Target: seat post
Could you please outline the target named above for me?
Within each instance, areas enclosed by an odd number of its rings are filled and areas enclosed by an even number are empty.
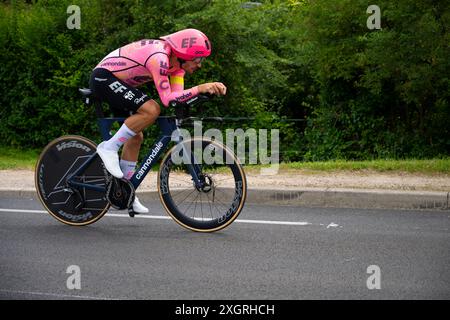
[[[105,117],[104,114],[101,104],[102,103],[98,100],[95,100],[94,102],[95,110],[97,118],[103,118]]]
[[[106,118],[104,114],[102,106],[102,102],[94,96],[91,89],[87,88],[80,88],[79,90],[84,98],[84,102],[88,105],[94,105],[97,118],[97,121],[103,141],[108,140],[112,137],[111,130],[112,124],[115,122],[119,122],[121,125],[125,120],[125,118]]]
[[[113,123],[117,122],[121,125],[123,124],[126,118],[99,118],[97,119],[103,141],[105,141],[111,139],[112,135],[111,130]]]

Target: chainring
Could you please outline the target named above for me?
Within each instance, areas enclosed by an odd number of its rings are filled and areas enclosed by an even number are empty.
[[[134,200],[135,196],[135,191],[134,187],[129,180],[124,179],[120,179],[112,177],[110,181],[107,184],[107,188],[106,197],[112,207],[119,210],[123,210],[129,208],[132,204]]]

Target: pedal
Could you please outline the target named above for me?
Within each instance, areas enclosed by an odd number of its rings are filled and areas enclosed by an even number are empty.
[[[134,216],[140,214],[135,212],[134,212],[132,208],[129,208],[128,211],[129,216],[132,218],[136,217]]]

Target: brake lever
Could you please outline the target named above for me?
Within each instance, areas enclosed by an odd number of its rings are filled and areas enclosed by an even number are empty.
[[[207,101],[205,100],[210,100],[216,96],[214,94],[206,93],[202,93],[197,96],[201,97],[201,99]]]

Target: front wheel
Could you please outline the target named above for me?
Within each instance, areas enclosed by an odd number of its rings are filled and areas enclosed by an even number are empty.
[[[244,171],[237,157],[224,145],[215,141],[204,138],[195,138],[181,142],[174,146],[165,156],[161,164],[158,176],[158,189],[162,204],[175,221],[184,227],[193,231],[204,232],[212,232],[220,230],[228,226],[235,220],[242,210],[245,202],[247,191],[247,185]],[[201,186],[195,184],[191,176],[194,169],[202,182]]]

